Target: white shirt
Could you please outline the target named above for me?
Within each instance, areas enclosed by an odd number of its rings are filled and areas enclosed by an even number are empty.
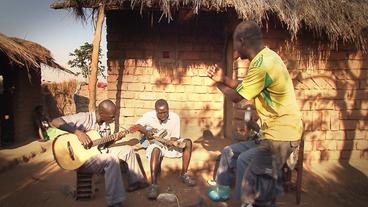
[[[159,130],[164,129],[167,131],[167,135],[163,138],[168,139],[172,137],[176,138],[180,138],[180,120],[179,116],[175,113],[173,112],[169,112],[169,116],[167,120],[165,122],[161,123],[161,121],[157,118],[156,111],[149,111],[151,112],[147,112],[135,123],[141,125],[147,128],[148,126]]]

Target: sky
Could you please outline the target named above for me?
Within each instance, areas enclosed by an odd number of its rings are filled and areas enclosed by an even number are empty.
[[[50,8],[49,5],[56,0],[0,0],[0,32],[10,37],[17,37],[38,43],[46,48],[50,50],[56,62],[67,68],[70,68],[67,63],[72,58],[68,55],[85,42],[92,42],[94,31],[92,21],[89,19],[84,23],[67,10],[55,10]],[[106,25],[104,25],[101,43],[103,58],[103,65],[106,66]]]

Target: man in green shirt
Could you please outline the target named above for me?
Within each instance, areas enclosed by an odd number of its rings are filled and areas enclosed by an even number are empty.
[[[298,144],[303,130],[303,126],[299,109],[297,105],[292,81],[285,65],[280,57],[272,50],[264,46],[262,36],[262,31],[256,23],[249,21],[240,23],[236,28],[233,35],[233,46],[235,51],[241,59],[246,59],[251,60],[247,75],[239,85],[238,81],[225,76],[223,70],[216,65],[208,69],[207,74],[216,84],[219,90],[228,98],[236,103],[242,100],[255,100],[255,106],[261,122],[261,128],[262,134],[257,143],[250,141],[243,147],[231,145],[223,151],[222,160],[224,164],[223,170],[219,168],[217,178],[222,177],[221,172],[225,178],[216,180],[219,185],[230,185],[226,174],[231,170],[232,160],[236,159],[236,165],[232,165],[236,168],[236,199],[241,199],[245,206],[255,204],[266,206],[273,206],[272,202],[278,194],[277,187],[278,173],[288,157]]]

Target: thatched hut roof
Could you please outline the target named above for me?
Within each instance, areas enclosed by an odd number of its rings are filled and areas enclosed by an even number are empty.
[[[10,38],[1,33],[0,34],[0,54],[6,56],[12,63],[28,69],[32,68],[35,69],[40,69],[42,64],[68,72],[72,72],[64,68],[55,62],[52,56],[50,51],[38,44],[33,42],[22,39],[16,38]]]
[[[97,8],[99,4],[105,3],[105,7],[109,10],[114,9],[122,9],[128,5],[128,7],[142,9],[155,7],[161,9],[163,13],[167,18],[171,18],[172,11],[181,7],[192,8],[196,14],[201,9],[208,9],[218,11],[225,11],[229,8],[234,8],[238,14],[239,18],[248,20],[251,19],[259,22],[263,19],[267,19],[270,13],[277,16],[279,20],[285,24],[293,37],[297,37],[298,31],[303,27],[309,28],[319,35],[326,33],[330,41],[334,43],[341,39],[345,42],[353,43],[360,49],[367,50],[368,28],[368,0],[306,0],[302,1],[296,0],[204,0],[59,0],[51,5],[51,8],[58,9],[73,9],[78,14],[83,14],[83,8]]]

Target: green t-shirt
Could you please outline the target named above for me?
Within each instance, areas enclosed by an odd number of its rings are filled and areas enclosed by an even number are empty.
[[[236,89],[239,94],[248,100],[255,99],[255,103],[256,109],[261,121],[261,127],[263,138],[281,141],[294,141],[300,139],[303,130],[303,126],[301,118],[301,114],[297,105],[293,84],[287,69],[281,58],[273,51],[268,48],[263,48],[251,62],[249,70],[242,83]]]

